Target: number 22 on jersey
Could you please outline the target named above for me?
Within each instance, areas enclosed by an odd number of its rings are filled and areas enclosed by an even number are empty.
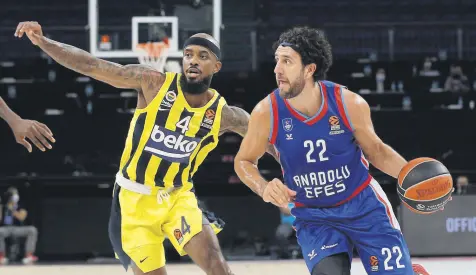
[[[306,159],[308,163],[315,163],[316,161],[314,153],[315,149],[318,149],[315,151],[320,151],[317,155],[319,159],[321,162],[329,160],[329,158],[325,156],[326,148],[326,144],[325,140],[321,139],[319,139],[314,142],[310,140],[308,140],[304,141],[304,147],[309,149],[306,155]]]

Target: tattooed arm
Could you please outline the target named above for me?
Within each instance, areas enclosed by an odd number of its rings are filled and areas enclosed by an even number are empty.
[[[221,124],[220,135],[226,132],[234,132],[238,134],[243,137],[245,136],[248,130],[248,123],[251,115],[244,110],[238,107],[225,105],[222,112]],[[267,147],[266,152],[273,156],[279,164],[279,158],[275,149],[272,144],[268,143]]]
[[[42,31],[41,26],[36,22],[20,22],[14,35],[21,38],[25,33],[34,45],[39,47],[52,58],[57,62],[65,67],[87,76],[109,84],[117,88],[135,89],[139,91],[148,90],[157,90],[162,84],[165,79],[164,75],[150,67],[142,65],[122,65],[97,58],[85,51],[70,45],[64,44],[44,37]]]

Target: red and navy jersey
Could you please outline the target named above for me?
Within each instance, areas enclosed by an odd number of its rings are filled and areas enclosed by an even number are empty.
[[[269,95],[272,116],[269,140],[277,149],[282,167],[285,184],[291,189],[297,192],[296,201],[296,207],[308,206],[313,207],[327,207],[339,205],[354,197],[368,185],[371,179],[368,170],[368,164],[361,149],[355,141],[353,134],[353,127],[347,113],[342,94],[343,86],[329,81],[318,82],[323,100],[319,110],[313,117],[307,117],[292,107],[287,100],[279,97],[279,88]]]

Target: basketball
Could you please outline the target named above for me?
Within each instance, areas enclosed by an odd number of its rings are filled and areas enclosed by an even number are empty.
[[[404,205],[414,212],[421,214],[430,214],[440,210],[448,201],[453,191],[453,180],[447,168],[440,162],[431,158],[418,158],[411,161],[403,167],[398,176],[397,192]]]

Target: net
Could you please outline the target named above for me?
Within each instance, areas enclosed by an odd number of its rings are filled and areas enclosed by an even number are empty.
[[[138,59],[141,64],[145,64],[153,67],[159,71],[163,73],[164,69],[168,55],[169,45],[163,42],[148,42],[146,43],[141,43],[137,45],[136,51],[138,54]]]

